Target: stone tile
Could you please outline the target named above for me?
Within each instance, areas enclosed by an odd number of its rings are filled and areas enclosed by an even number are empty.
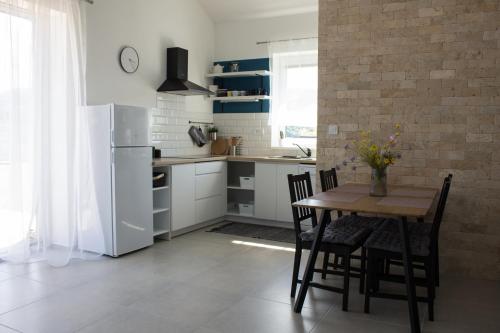
[[[34,332],[61,333],[74,331],[90,324],[106,316],[119,306],[117,303],[110,302],[95,292],[72,290],[59,292],[17,309],[4,314],[0,316],[0,324],[7,326],[25,333]]]
[[[0,282],[0,314],[4,313],[31,303],[37,300],[47,296],[55,292],[56,289],[48,285],[35,281],[20,277],[15,277]]]
[[[150,314],[155,315],[175,324],[176,326],[191,330],[196,329],[229,308],[235,303],[241,300],[242,296],[215,289],[194,287],[190,285],[178,283],[174,285],[162,292],[157,293],[133,303],[130,308],[139,311],[143,311]]]
[[[309,332],[319,321],[321,317],[309,309],[304,309],[300,315],[295,313],[290,305],[247,297],[203,326],[224,333],[231,333],[236,332],[247,333],[261,332],[259,333],[273,332],[286,332],[290,333],[295,332]]]
[[[152,315],[136,309],[132,309],[124,307],[119,307],[117,310],[108,316],[93,323],[76,332],[87,333],[134,333],[138,332],[159,333],[169,332],[176,333],[187,333],[192,331],[177,326],[174,322],[168,320],[161,316]]]

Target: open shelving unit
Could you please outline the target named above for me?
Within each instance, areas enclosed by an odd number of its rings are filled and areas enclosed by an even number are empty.
[[[213,84],[217,85],[219,89],[227,89],[227,91],[245,91],[248,96],[230,96],[210,97],[213,104],[213,113],[268,113],[270,108],[270,101],[271,81],[272,73],[269,66],[269,58],[260,58],[256,59],[242,59],[227,61],[217,61],[213,63],[223,66],[225,72],[219,73],[212,73],[206,74],[207,78],[213,79]],[[228,71],[234,63],[239,63],[239,71],[234,72]]]
[[[227,176],[227,215],[243,216],[254,217],[254,211],[251,213],[240,212],[239,205],[241,204],[250,205],[254,205],[255,199],[254,188],[241,187],[240,181],[240,177],[255,177],[255,162],[239,161],[228,161]]]
[[[263,95],[250,95],[248,96],[237,96],[217,97],[211,97],[212,102],[213,101],[220,101],[221,103],[238,102],[258,102],[264,100],[269,100],[271,96]]]
[[[233,78],[238,77],[242,77],[263,76],[270,76],[271,72],[267,70],[254,70],[252,71],[244,71],[232,72],[214,73],[210,73],[206,75],[206,77],[211,78],[226,78],[231,77]]]
[[[164,239],[170,239],[171,235],[171,219],[170,215],[171,199],[171,193],[169,184],[171,183],[169,168],[167,167],[156,167],[152,169],[156,172],[161,172],[166,174],[166,185],[159,187],[153,187],[153,236]]]

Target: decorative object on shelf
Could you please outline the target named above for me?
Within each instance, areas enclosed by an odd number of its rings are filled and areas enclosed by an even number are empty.
[[[215,65],[214,65],[212,69],[212,73],[216,74],[223,73],[224,66],[220,65],[221,64],[217,64]]]
[[[136,72],[139,66],[139,58],[138,53],[133,47],[129,46],[126,46],[121,49],[119,59],[121,68],[127,73],[132,73]]]
[[[208,130],[209,139],[210,141],[214,141],[218,139],[217,138],[218,128],[214,126],[215,127],[209,127]]]
[[[400,154],[392,151],[397,143],[397,139],[400,135],[400,124],[395,125],[396,132],[390,135],[385,143],[381,145],[377,144],[371,137],[370,132],[361,131],[360,139],[355,142],[355,150],[361,160],[369,165],[372,169],[371,177],[370,196],[387,196],[387,167],[395,163],[396,159],[401,158]]]
[[[230,71],[233,72],[238,72],[239,70],[239,64],[238,62],[234,62],[232,63],[231,63],[230,67]]]

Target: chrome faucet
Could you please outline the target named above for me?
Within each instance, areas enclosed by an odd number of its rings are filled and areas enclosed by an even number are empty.
[[[299,145],[295,143],[292,144],[295,145],[308,157],[308,158],[312,156],[312,152],[310,148],[306,148],[306,150],[305,150]]]

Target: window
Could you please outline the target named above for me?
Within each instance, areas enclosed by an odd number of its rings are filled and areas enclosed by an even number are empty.
[[[312,148],[316,148],[317,104],[318,72],[317,59],[317,50],[312,51],[284,52],[277,52],[272,55],[272,70],[273,70],[271,123],[272,127],[272,147],[292,147],[294,143],[306,146]]]

